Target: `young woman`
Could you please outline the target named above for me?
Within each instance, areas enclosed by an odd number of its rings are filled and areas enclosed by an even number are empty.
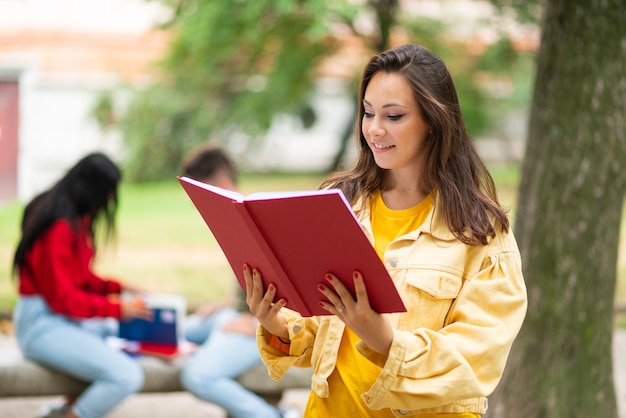
[[[32,200],[25,209],[22,221],[22,235],[14,256],[14,267],[19,275],[19,297],[14,315],[18,345],[27,358],[91,383],[77,399],[46,412],[46,417],[94,418],[104,416],[129,395],[141,389],[144,377],[141,368],[126,354],[107,345],[102,337],[111,330],[101,318],[151,318],[151,311],[119,296],[124,287],[120,282],[99,277],[91,268],[96,245],[96,231],[104,232],[107,239],[113,233],[117,202],[117,188],[121,178],[120,170],[108,157],[97,152],[83,158],[73,167],[55,185]]]
[[[487,409],[487,398],[500,380],[510,348],[523,322],[527,304],[520,255],[505,212],[498,203],[493,180],[479,157],[466,130],[452,78],[442,60],[423,46],[407,44],[374,56],[364,70],[359,93],[359,158],[352,170],[332,176],[322,187],[340,187],[352,204],[362,226],[388,270],[408,310],[399,314],[379,314],[371,308],[362,278],[368,271],[354,271],[355,294],[351,294],[332,273],[320,279],[320,305],[333,315],[305,318],[284,308],[285,300],[275,300],[275,284],[264,289],[260,279],[263,272],[244,265],[249,307],[260,323],[257,337],[262,358],[274,378],[280,378],[290,366],[314,367],[312,390],[305,413],[305,417],[477,417]]]

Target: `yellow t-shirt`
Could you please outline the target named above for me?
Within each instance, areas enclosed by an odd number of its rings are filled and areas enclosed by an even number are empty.
[[[305,417],[344,418],[348,417],[383,418],[395,417],[389,409],[377,410],[371,410],[362,402],[360,395],[368,390],[380,373],[380,368],[366,359],[355,349],[355,345],[360,341],[359,337],[348,328],[346,328],[339,348],[336,367],[328,379],[329,389],[329,398],[320,398],[313,391],[309,397]],[[418,228],[426,219],[433,206],[432,194],[414,207],[403,210],[392,210],[386,207],[379,191],[374,194],[371,216],[372,228],[375,242],[374,247],[381,260],[390,241]],[[479,418],[479,414],[467,413],[457,414],[421,414],[420,418]]]

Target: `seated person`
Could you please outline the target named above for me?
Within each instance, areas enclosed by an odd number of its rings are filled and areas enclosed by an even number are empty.
[[[202,306],[186,320],[185,335],[187,340],[200,345],[190,358],[181,373],[181,385],[199,399],[218,405],[227,411],[230,418],[260,418],[301,417],[294,409],[279,409],[268,403],[261,397],[241,386],[235,379],[240,375],[261,362],[256,342],[257,320],[249,313],[246,301],[246,294],[233,276],[234,295],[225,301]],[[184,159],[181,170],[184,176],[229,190],[237,190],[237,173],[234,165],[223,150],[210,144],[206,144],[197,148]]]
[[[15,252],[13,264],[19,279],[19,295],[14,314],[14,320],[18,345],[26,358],[90,383],[87,389],[75,399],[68,400],[41,413],[44,418],[95,418],[104,416],[130,395],[141,390],[145,376],[139,365],[123,352],[109,346],[103,338],[116,332],[117,320],[136,318],[151,319],[152,311],[134,303],[132,298],[119,298],[121,291],[135,291],[120,281],[101,277],[91,269],[96,247],[96,231],[105,233],[104,238],[109,238],[113,232],[117,203],[117,188],[122,176],[118,168],[106,155],[95,153],[83,158],[52,187],[34,198],[25,208],[21,226],[21,237]],[[108,326],[112,320],[113,327]]]

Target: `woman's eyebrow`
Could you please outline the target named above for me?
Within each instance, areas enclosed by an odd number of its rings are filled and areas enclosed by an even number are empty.
[[[396,103],[392,102],[393,103],[388,103],[383,105],[382,107],[385,108],[397,106],[407,108],[409,107],[405,105],[400,103]],[[369,106],[373,106],[365,99],[363,99],[363,103]]]

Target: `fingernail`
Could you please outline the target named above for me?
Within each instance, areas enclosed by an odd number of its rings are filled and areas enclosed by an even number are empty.
[[[332,276],[329,274],[328,274],[324,277],[329,281],[331,281],[332,280]]]
[[[274,285],[272,284],[271,283],[268,287],[268,291],[273,291],[274,289]]]
[[[353,275],[354,278],[358,278],[359,277],[359,273],[358,272],[354,272]]]
[[[319,286],[318,284],[318,288],[320,291],[324,291],[325,290],[325,286],[321,284]]]
[[[243,271],[246,272],[248,272],[246,271],[248,270],[247,265],[244,265],[243,267]]]

